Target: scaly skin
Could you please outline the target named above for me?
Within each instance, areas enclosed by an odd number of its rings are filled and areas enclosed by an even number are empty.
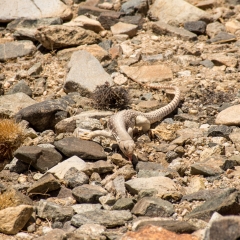
[[[178,106],[180,99],[180,91],[178,87],[168,86],[148,86],[155,89],[168,89],[175,90],[175,95],[173,99],[170,103],[163,107],[154,111],[147,113],[143,113],[138,111],[132,110],[124,110],[117,113],[110,118],[108,123],[108,127],[112,134],[115,138],[118,143],[121,150],[124,154],[130,161],[134,152],[135,144],[132,138],[132,132],[134,127],[141,127],[145,131],[149,130],[152,123],[159,121],[170,113]]]

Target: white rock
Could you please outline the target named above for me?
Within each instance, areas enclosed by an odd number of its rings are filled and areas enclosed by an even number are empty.
[[[67,171],[71,168],[74,167],[80,171],[81,171],[85,168],[86,164],[82,159],[76,156],[74,156],[58,164],[52,168],[47,171],[48,172],[52,173],[53,175],[57,177],[57,178],[62,180]]]
[[[69,20],[72,16],[72,13],[69,7],[65,5],[62,1],[58,0],[33,0],[35,1],[29,0],[1,0],[0,3],[0,22],[9,22],[15,19],[26,18],[30,19],[34,19],[52,17],[60,17],[65,20]]]
[[[152,16],[157,18],[162,21],[169,23],[173,22],[179,24],[179,23],[183,23],[187,21],[196,21],[200,19],[209,19],[212,17],[204,11],[192,5],[186,1],[182,0],[155,0],[150,9]]]

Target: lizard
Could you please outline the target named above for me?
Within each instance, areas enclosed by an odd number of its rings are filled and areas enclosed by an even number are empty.
[[[163,89],[174,90],[174,97],[171,102],[167,104],[167,105],[156,110],[145,113],[131,109],[125,110],[120,111],[113,115],[109,118],[107,126],[110,131],[102,130],[98,130],[88,133],[84,133],[80,138],[88,140],[95,138],[93,137],[102,136],[107,137],[116,140],[122,153],[131,161],[135,147],[135,143],[133,139],[133,131],[134,127],[141,128],[143,132],[147,132],[150,128],[151,124],[161,120],[175,109],[178,105],[180,101],[180,91],[178,87],[172,86],[158,86],[144,85],[154,89]]]

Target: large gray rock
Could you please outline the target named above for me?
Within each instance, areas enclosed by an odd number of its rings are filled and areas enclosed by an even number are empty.
[[[29,40],[36,41],[35,35],[37,32],[37,28],[39,27],[53,25],[61,25],[62,23],[62,19],[58,17],[56,17],[54,18],[32,19],[22,19],[22,18],[14,20],[7,25],[7,29],[8,29],[15,32],[13,34],[14,38],[15,38],[19,40]]]
[[[210,226],[206,231],[205,233],[204,240],[215,240],[224,239],[228,240],[233,239],[239,239],[240,235],[240,217],[238,216],[228,216],[224,217],[219,217],[218,219],[211,221]]]
[[[155,23],[154,22],[152,26],[153,32],[159,35],[163,35],[176,36],[184,40],[197,40],[197,36],[196,34],[189,31],[185,29],[172,26],[162,21],[159,21]]]
[[[127,220],[128,221],[132,219],[132,215],[129,211],[125,210],[118,211],[118,210],[111,211],[105,210],[94,210],[96,211],[91,211],[80,214],[75,214],[71,220],[72,225],[79,227],[84,224],[92,224],[90,223],[100,224],[107,227],[112,227],[121,226],[125,224]]]
[[[38,41],[46,48],[50,50],[62,48],[78,46],[80,45],[98,43],[96,42],[100,39],[98,35],[92,31],[83,29],[84,28],[78,27],[72,27],[60,25],[54,25],[50,26],[46,26],[38,28],[38,30],[35,36]]]
[[[71,100],[66,98],[59,99],[49,100],[37,103],[24,108],[19,111],[15,116],[17,120],[24,120],[28,121],[35,130],[39,131],[43,131],[49,129],[53,129],[55,125],[56,124],[63,119],[67,117],[68,113],[68,106],[70,102],[71,104]]]
[[[211,20],[211,16],[204,11],[198,8],[183,0],[156,0],[152,5],[150,8],[150,11],[153,17],[158,18],[158,19],[167,23],[178,23],[176,24],[184,23],[188,21],[195,21],[203,19]]]
[[[75,137],[68,137],[61,140],[54,142],[55,147],[66,156],[70,157],[75,155],[83,159],[89,159],[93,160],[106,159],[106,154],[105,154],[102,146],[95,142],[91,141],[82,140]]]
[[[96,185],[91,185],[85,184],[81,186],[79,186],[74,188],[72,192],[73,195],[76,199],[78,203],[98,203],[100,197],[106,195],[107,193],[107,191],[101,187]]]
[[[27,190],[28,194],[45,194],[45,193],[53,191],[59,189],[61,186],[60,182],[51,174],[49,173],[45,175],[37,181],[33,183],[33,185]]]
[[[6,117],[13,117],[19,110],[27,107],[36,103],[36,101],[31,98],[24,93],[19,92],[14,94],[6,95],[0,97],[0,115]]]
[[[33,0],[35,1],[29,0],[22,1],[16,0],[1,0],[0,3],[0,10],[1,8],[0,17],[0,22],[9,22],[15,19],[24,18],[35,19],[39,18],[56,17],[60,17],[65,20],[69,20],[72,16],[72,13],[69,7],[66,6],[62,1],[58,0],[50,0],[52,1],[44,0]]]
[[[159,198],[146,197],[139,200],[134,207],[131,212],[136,215],[139,216],[159,217],[167,217],[171,216],[174,212],[174,208],[172,204],[170,202],[163,200]]]
[[[11,30],[15,30],[21,28],[33,29],[37,29],[39,27],[53,25],[61,25],[62,23],[62,19],[58,17],[48,17],[50,18],[32,19],[26,19],[20,18],[10,22],[7,26],[7,29]]]
[[[89,53],[85,51],[78,51],[74,53],[73,53],[71,57],[71,59],[68,65],[69,71],[69,72],[66,79],[64,87],[65,92],[74,92],[79,91],[83,95],[89,94],[89,92],[93,92],[95,89],[97,85],[101,85],[105,83],[105,82],[109,82],[111,86],[113,82],[113,81],[109,74],[105,72],[105,71],[98,60],[93,56]]]
[[[36,48],[32,42],[27,40],[23,40],[25,41],[12,42],[8,42],[4,44],[0,44],[0,62],[2,61],[6,61],[6,60],[24,56],[28,55],[32,55],[36,49]]]
[[[150,225],[158,226],[173,232],[180,233],[191,233],[197,230],[197,227],[191,224],[186,221],[177,221],[170,218],[155,217],[152,217],[148,218],[141,218],[137,219],[133,222],[132,229],[134,231],[135,231],[145,226]]]
[[[171,191],[175,191],[177,188],[176,183],[175,185],[174,181],[169,178],[161,176],[157,176],[159,177],[141,178],[135,178],[131,180],[130,180],[125,183],[126,187],[131,194],[138,194],[141,190],[145,190],[154,189],[157,191],[159,196],[169,193]]]
[[[238,201],[239,193],[236,189],[228,189],[221,194],[220,193],[217,197],[207,200],[206,202],[192,210],[193,211],[186,215],[186,219],[193,218],[197,218],[205,221],[209,221],[211,217],[214,212],[217,212],[223,215],[232,215],[230,214],[236,215],[240,213],[240,205]]]
[[[43,148],[36,146],[22,146],[15,151],[14,156],[18,159],[32,166],[38,170],[42,172],[44,172],[49,169],[58,164],[62,159],[62,157],[60,153],[53,148]]]
[[[73,208],[69,206],[65,206],[59,205],[55,203],[48,201],[44,200],[40,200],[37,207],[37,215],[41,218],[48,219],[54,221],[65,221],[70,220],[74,213],[74,212]]]

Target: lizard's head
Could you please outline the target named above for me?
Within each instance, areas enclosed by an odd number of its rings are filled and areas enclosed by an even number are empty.
[[[132,160],[133,152],[135,148],[135,144],[133,140],[123,140],[125,141],[120,141],[119,144],[119,146],[124,155],[130,160]]]

